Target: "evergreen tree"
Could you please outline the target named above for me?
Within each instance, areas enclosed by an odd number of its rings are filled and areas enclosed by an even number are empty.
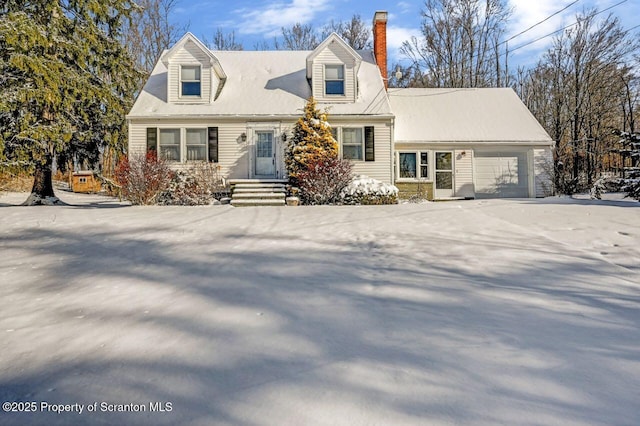
[[[31,194],[24,204],[31,205],[55,202],[52,181],[52,164],[55,157],[62,168],[71,157],[95,164],[101,151],[107,148],[116,149],[122,152],[126,139],[126,125],[124,117],[131,105],[139,75],[127,50],[119,41],[123,24],[136,6],[131,0],[6,0],[0,10],[0,88],[3,94],[0,100],[0,161],[5,164],[26,164],[35,176]]]
[[[337,158],[338,154],[338,145],[332,134],[330,125],[327,120],[328,113],[318,110],[314,98],[310,97],[305,107],[304,114],[296,123],[293,136],[286,153],[285,158],[285,162],[291,183],[297,186],[297,178],[299,173],[307,170],[310,164],[314,164],[325,158]]]

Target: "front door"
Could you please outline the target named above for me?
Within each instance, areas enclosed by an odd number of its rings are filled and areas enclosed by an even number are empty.
[[[255,175],[258,177],[275,177],[275,161],[274,138],[274,131],[255,131],[256,141],[255,148],[256,152],[255,159]]]
[[[453,188],[453,152],[435,152],[435,198],[438,199],[452,197],[454,193]]]

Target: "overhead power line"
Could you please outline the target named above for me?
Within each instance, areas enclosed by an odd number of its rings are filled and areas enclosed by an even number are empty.
[[[509,50],[508,53],[512,53],[512,52],[520,49],[535,43],[541,40],[572,27],[578,24],[578,21],[571,24],[540,37],[536,39],[518,46],[514,48]],[[594,14],[593,16],[597,16],[618,6],[622,4],[627,2],[629,0],[622,0],[622,1],[600,11]],[[501,56],[505,55],[504,52]]]
[[[522,35],[552,18],[553,17],[563,12],[580,1],[582,0],[576,0],[571,3],[562,9],[557,11],[551,15],[520,32],[501,42],[499,45],[502,45]]]

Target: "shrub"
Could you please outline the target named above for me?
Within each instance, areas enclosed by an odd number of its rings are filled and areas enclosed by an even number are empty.
[[[297,180],[300,190],[300,195],[301,201],[305,204],[316,205],[341,203],[341,191],[352,181],[352,165],[349,161],[343,160],[335,156],[326,156],[309,163],[307,168],[298,173]]]
[[[224,181],[221,176],[219,166],[207,163],[198,163],[187,170],[179,171],[173,174],[170,184],[167,190],[162,193],[157,202],[163,205],[207,205],[212,203],[216,198],[220,198],[226,191]]]
[[[393,185],[386,184],[380,181],[364,176],[357,176],[342,190],[341,197],[344,204],[357,205],[373,205],[394,204],[398,204],[398,188]]]
[[[167,190],[171,181],[171,171],[166,161],[157,157],[154,152],[150,152],[145,155],[132,155],[130,159],[124,158],[120,161],[115,171],[115,177],[120,190],[120,196],[135,205],[151,205],[156,203],[158,198],[163,192]]]
[[[292,137],[285,152],[285,162],[290,182],[294,185],[299,185],[298,174],[308,169],[314,164],[326,157],[338,157],[338,145],[332,134],[331,127],[327,120],[328,113],[319,111],[316,106],[314,98],[310,97],[307,102],[303,116],[298,119],[294,128]]]
[[[16,170],[15,171],[5,170],[0,170],[0,192],[27,192],[31,190],[33,186],[33,176],[29,172]]]

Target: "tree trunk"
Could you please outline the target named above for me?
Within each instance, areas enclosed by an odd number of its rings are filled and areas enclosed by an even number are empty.
[[[34,174],[34,181],[31,193],[28,198],[23,204],[24,206],[45,205],[57,205],[62,203],[54,194],[52,182],[52,156],[47,155],[44,163],[36,163]]]

